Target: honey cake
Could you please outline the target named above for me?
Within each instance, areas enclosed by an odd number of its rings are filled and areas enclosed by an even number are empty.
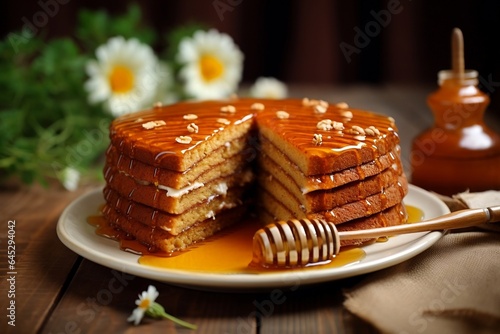
[[[261,147],[258,176],[261,211],[266,220],[282,220],[307,218],[314,219],[323,219],[339,225],[362,219],[356,223],[356,228],[363,228],[363,221],[367,222],[370,217],[400,205],[408,191],[408,186],[402,167],[400,156],[399,138],[394,118],[371,112],[332,105],[322,101],[305,100],[301,101],[283,101],[280,106],[271,106],[258,114],[257,119]],[[391,215],[397,219],[394,224],[404,223],[406,215]],[[369,221],[379,221],[382,227],[383,222],[379,219],[373,219]]]
[[[221,101],[186,102],[168,106],[157,106],[149,110],[123,116],[115,120],[110,127],[111,142],[106,154],[105,178],[106,182],[104,216],[117,227],[136,237],[140,241],[168,252],[180,249],[205,238],[233,223],[242,222],[249,202],[246,198],[257,198],[256,205],[263,221],[305,217],[327,219],[346,228],[364,228],[399,224],[406,220],[402,201],[407,192],[407,182],[401,167],[399,141],[394,120],[389,117],[365,111],[330,105],[324,101],[287,99],[282,100],[230,99]],[[254,190],[254,179],[258,179],[259,186]],[[256,157],[258,161],[257,166],[251,161]]]
[[[236,110],[229,100],[225,102],[187,102],[169,106],[156,106],[151,109],[117,118],[112,123],[110,129],[110,145],[106,153],[106,164],[104,170],[106,185],[104,192],[106,204],[103,210],[103,216],[115,226],[127,232],[141,242],[168,252],[179,250],[210,235],[231,224],[240,221],[248,205],[246,196],[254,178],[250,163],[252,158],[247,151],[254,123],[254,113],[249,106],[243,110]]]
[[[272,143],[278,150],[286,154],[289,160],[300,169],[304,175],[315,175],[328,174],[373,161],[377,158],[392,151],[399,143],[399,137],[396,131],[396,126],[393,118],[367,111],[341,108],[330,105],[325,101],[310,102],[291,100],[286,100],[268,107],[259,114],[257,119],[260,138]]]

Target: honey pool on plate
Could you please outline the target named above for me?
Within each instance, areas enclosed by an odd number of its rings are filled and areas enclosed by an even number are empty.
[[[186,250],[172,254],[152,252],[144,245],[130,238],[126,234],[111,227],[102,216],[92,216],[87,219],[90,224],[96,227],[96,234],[117,241],[122,250],[140,255],[139,263],[143,265],[185,271],[220,273],[232,274],[272,272],[276,270],[263,268],[251,265],[252,257],[252,238],[256,231],[261,227],[261,223],[255,219],[251,219],[219,233],[215,236],[207,239],[190,247]],[[301,268],[285,269],[289,270],[306,270],[320,266],[324,268],[336,268],[357,263],[363,259],[365,254],[362,248],[342,249],[331,262],[311,265]],[[421,221],[424,215],[421,210],[412,206],[407,206],[408,218],[409,223]],[[378,242],[385,242],[388,238],[380,238]]]

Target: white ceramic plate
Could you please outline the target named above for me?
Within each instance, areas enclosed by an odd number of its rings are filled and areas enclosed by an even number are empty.
[[[98,206],[104,202],[101,189],[97,189],[80,197],[70,204],[63,212],[58,222],[57,233],[61,241],[69,248],[78,254],[98,264],[130,274],[172,284],[204,289],[264,289],[282,287],[295,287],[302,285],[330,281],[372,272],[398,264],[417,255],[430,247],[443,236],[443,232],[438,231],[403,235],[390,238],[386,243],[375,243],[362,248],[367,254],[361,261],[337,268],[323,268],[319,266],[315,269],[286,271],[258,274],[216,274],[167,269],[145,266],[138,263],[139,256],[120,250],[117,242],[103,238],[95,234],[95,228],[86,222],[87,217],[96,213]],[[424,213],[424,218],[427,219],[449,213],[448,207],[435,196],[417,187],[410,185],[410,191],[405,199],[405,203],[420,208]]]

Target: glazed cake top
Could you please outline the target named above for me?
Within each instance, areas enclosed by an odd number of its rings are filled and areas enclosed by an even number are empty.
[[[234,105],[236,100],[220,101],[186,102],[165,106],[155,106],[151,109],[119,117],[112,122],[110,132],[111,144],[119,153],[153,166],[181,172],[185,171],[218,148],[245,135],[252,126],[254,113],[251,109],[249,104],[238,104],[237,110]]]
[[[305,175],[310,175],[331,173],[372,161],[379,156],[390,152],[399,143],[399,139],[394,119],[383,115],[361,110],[352,109],[344,104],[330,105],[324,101],[304,99],[269,100],[237,98],[219,101],[185,102],[166,106],[156,106],[151,109],[119,117],[112,122],[110,133],[111,143],[120,153],[156,167],[179,171],[184,171],[219,147],[245,135],[256,124],[262,140],[268,140],[291,159]]]
[[[392,117],[363,110],[349,108],[345,102],[330,106],[326,101],[304,99],[302,100],[289,100],[277,101],[273,103],[265,102],[266,108],[257,115],[257,122],[260,135],[263,140],[267,140],[284,153],[306,175],[315,175],[332,173],[373,161],[385,154],[389,154],[400,143],[395,121]]]

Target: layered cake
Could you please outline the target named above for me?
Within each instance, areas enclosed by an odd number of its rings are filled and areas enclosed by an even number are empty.
[[[400,224],[407,219],[402,201],[408,190],[405,176],[401,167],[399,141],[394,120],[390,117],[315,100],[275,100],[231,99],[223,101],[188,102],[167,106],[156,106],[152,109],[120,117],[113,122],[110,129],[111,144],[106,154],[104,197],[107,202],[102,213],[110,223],[151,247],[168,252],[179,250],[208,237],[234,223],[244,223],[249,208],[254,208],[263,224],[276,220],[285,220],[293,218],[321,218],[335,223],[339,230],[358,229]]]
[[[254,115],[250,110],[235,112],[234,107],[215,102],[187,103],[166,107],[157,106],[152,109],[118,118],[112,124],[110,130],[111,143],[107,151],[104,175],[106,182],[104,193],[106,204],[102,213],[110,223],[153,248],[167,252],[179,250],[210,236],[225,227],[242,220],[247,207],[246,194],[254,179],[247,152],[249,135],[254,125]]]
[[[257,115],[261,151],[258,158],[259,164],[258,178],[261,213],[265,221],[297,219],[323,219],[338,225],[338,230],[354,230],[402,224],[406,219],[406,212],[402,201],[408,191],[408,185],[401,165],[399,140],[394,119],[366,111],[350,109],[344,104],[331,106],[325,101],[303,99],[301,102],[285,103],[267,108]],[[343,245],[366,242],[366,240],[343,241]]]

